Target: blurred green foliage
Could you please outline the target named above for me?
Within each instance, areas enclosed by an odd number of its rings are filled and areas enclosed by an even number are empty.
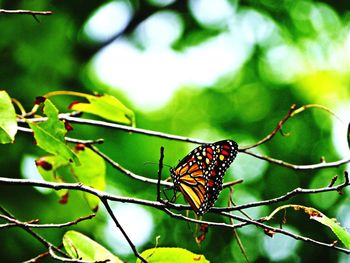
[[[16,1],[2,0],[0,8],[11,9],[51,10],[55,15],[38,17],[40,24],[30,15],[0,15],[0,86],[30,110],[36,97],[55,90],[70,90],[84,92],[104,92],[114,95],[131,109],[136,109],[136,127],[212,141],[227,138],[233,139],[243,146],[257,141],[269,133],[295,102],[299,106],[312,103],[322,104],[336,111],[341,106],[349,105],[350,36],[349,3],[345,1],[280,1],[262,0],[228,1],[242,18],[245,13],[256,14],[273,25],[268,38],[261,38],[255,33],[250,55],[238,70],[223,76],[213,84],[204,87],[186,86],[180,87],[167,104],[158,110],[142,110],[117,87],[111,87],[101,82],[90,67],[91,61],[104,44],[89,40],[82,30],[90,15],[101,5],[101,1],[87,1],[83,4],[78,1]],[[224,181],[243,178],[245,182],[235,187],[233,198],[237,204],[276,197],[298,187],[326,187],[334,175],[342,176],[345,167],[316,171],[295,171],[272,164],[262,164],[253,157],[239,155]],[[317,163],[323,155],[327,161],[342,159],[332,140],[334,118],[322,111],[312,109],[292,118],[282,129],[290,136],[277,135],[272,141],[258,148],[260,152],[275,158],[299,164]],[[123,166],[138,174],[153,178],[157,178],[157,165],[143,165],[147,162],[158,162],[160,145],[165,147],[165,163],[173,167],[194,145],[147,136],[100,128],[75,125],[70,137],[85,139],[105,138],[105,144],[99,148]],[[245,262],[231,231],[219,228],[210,228],[205,240],[199,247],[195,242],[193,225],[174,219],[154,209],[145,208],[153,219],[153,227],[146,243],[138,247],[139,251],[155,247],[156,237],[160,236],[159,246],[181,247],[198,254],[203,254],[212,262]],[[31,187],[0,185],[0,203],[22,221],[39,218],[41,223],[63,223],[91,213],[81,193],[71,191],[67,205],[60,205],[55,193],[44,194]],[[177,13],[182,19],[184,28],[181,37],[172,45],[179,53],[227,31],[227,24],[207,25],[200,22],[191,11],[186,1],[175,1],[168,6],[154,5],[154,1],[133,1],[134,14],[129,24],[121,34],[133,42],[133,32],[146,19],[156,12],[167,10]],[[253,262],[277,261],[282,262],[336,262],[345,259],[338,252],[298,241],[285,255],[273,254],[272,243],[290,242],[288,237],[271,239],[255,227],[251,226],[238,231],[249,259]],[[0,240],[0,253],[4,262],[17,262],[27,260],[45,251],[44,247],[20,228],[1,229]],[[26,171],[21,171],[22,160],[28,155],[38,157],[46,154],[35,145],[32,137],[26,134],[17,134],[15,144],[0,146],[0,168],[2,177],[24,178]],[[349,202],[349,190],[342,195],[334,193],[294,197],[290,202],[317,208],[330,217],[335,217],[346,226],[350,219],[349,213],[338,216],[338,211]],[[135,181],[107,165],[107,192],[139,198],[155,199],[156,187]],[[104,231],[108,218],[101,210],[95,218],[70,228],[82,232],[108,248],[125,261],[134,263],[135,259],[130,249],[128,254],[118,255],[118,245],[109,242]],[[335,238],[330,231],[298,214],[288,213],[288,224],[300,234],[331,243]],[[43,236],[55,244],[60,245],[65,229],[37,230]],[[246,210],[254,216],[265,216],[279,205]],[[72,101],[64,97],[53,100],[63,113]],[[226,206],[228,193],[224,190],[216,205]],[[252,15],[250,22],[259,24]],[[135,219],[141,226],[143,218]],[[209,215],[208,219],[220,220]],[[238,41],[244,36],[236,35]],[[281,222],[276,217],[276,226]],[[164,178],[170,175],[165,171]]]

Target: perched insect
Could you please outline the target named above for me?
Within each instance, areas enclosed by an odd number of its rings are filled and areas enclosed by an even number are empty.
[[[238,149],[237,143],[231,140],[224,140],[208,144],[204,144],[191,151],[175,168],[171,168],[170,171],[174,184],[175,190],[180,190],[185,198],[197,215],[201,215],[208,211],[214,204],[217,199],[219,194],[222,189],[223,177],[226,171],[237,155]]]

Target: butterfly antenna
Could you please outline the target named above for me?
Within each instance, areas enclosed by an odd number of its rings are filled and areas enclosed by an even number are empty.
[[[144,165],[159,165],[159,163],[157,162],[146,161],[145,163],[144,161]],[[163,166],[171,168],[173,167],[167,164],[163,164]]]

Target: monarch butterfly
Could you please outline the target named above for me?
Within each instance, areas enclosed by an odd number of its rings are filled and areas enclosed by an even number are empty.
[[[175,191],[180,190],[185,198],[197,215],[201,215],[208,211],[214,204],[217,199],[219,194],[222,189],[223,177],[226,171],[237,155],[238,149],[237,143],[231,140],[224,140],[208,144],[204,144],[191,151],[187,156],[182,159],[176,167],[170,169],[171,176],[174,184]]]

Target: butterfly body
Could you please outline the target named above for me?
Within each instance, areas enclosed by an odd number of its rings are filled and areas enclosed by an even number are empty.
[[[191,151],[188,155],[184,157],[174,169],[170,169],[172,179],[173,179],[175,190],[180,190],[197,215],[201,215],[208,211],[214,204],[217,199],[219,194],[222,189],[223,177],[226,171],[237,155],[238,149],[237,143],[231,140],[224,140],[213,143],[201,145]]]

